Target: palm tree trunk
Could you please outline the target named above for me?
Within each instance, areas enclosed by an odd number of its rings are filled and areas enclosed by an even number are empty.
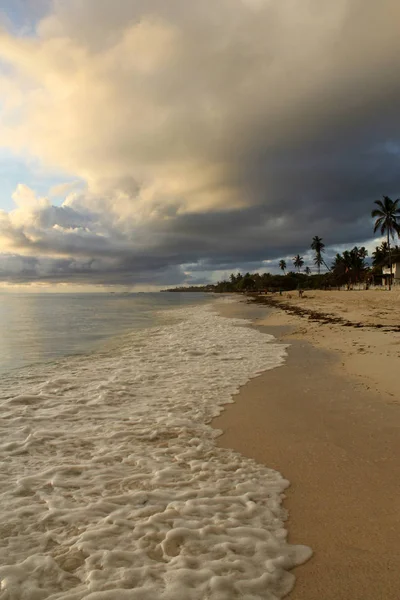
[[[390,274],[389,287],[389,291],[391,290],[392,278],[392,259],[390,242],[389,229],[387,231],[387,240],[388,246],[389,260]]]
[[[323,262],[323,263],[325,267],[326,267],[329,272],[331,272],[331,268],[329,267],[325,261],[324,259]]]

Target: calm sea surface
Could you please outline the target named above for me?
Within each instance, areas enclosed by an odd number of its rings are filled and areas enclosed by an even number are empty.
[[[163,319],[159,312],[166,309],[201,304],[210,300],[210,295],[199,293],[142,293],[138,294],[0,294],[0,374],[33,364],[65,356],[90,352],[99,348],[106,340],[135,329],[141,329],[160,324]]]

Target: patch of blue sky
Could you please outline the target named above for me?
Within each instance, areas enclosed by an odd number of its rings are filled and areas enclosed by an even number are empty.
[[[52,3],[52,0],[0,0],[0,23],[13,33],[17,33],[21,35],[35,35],[36,31],[36,26],[38,22],[48,11]]]
[[[39,196],[48,196],[51,188],[60,184],[77,182],[77,187],[84,187],[84,182],[63,173],[44,169],[38,162],[31,159],[27,160],[22,157],[14,155],[4,148],[0,148],[0,209],[8,211],[14,209],[15,205],[12,199],[12,195],[19,183],[24,184],[31,188]],[[51,196],[51,202],[56,205],[60,205],[66,196]]]

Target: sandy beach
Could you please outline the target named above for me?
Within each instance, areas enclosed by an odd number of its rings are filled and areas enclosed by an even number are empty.
[[[292,482],[284,501],[289,513],[288,529],[290,542],[308,544],[313,548],[314,555],[310,561],[296,570],[297,583],[289,598],[293,600],[377,600],[398,600],[400,593],[400,397],[397,384],[400,347],[400,305],[398,292],[309,292],[300,300],[294,293],[273,297],[274,307],[243,302],[226,305],[221,311],[225,316],[244,317],[289,346],[285,366],[265,372],[248,383],[213,424],[225,433],[218,439],[221,446],[235,448],[243,454],[278,470]]]

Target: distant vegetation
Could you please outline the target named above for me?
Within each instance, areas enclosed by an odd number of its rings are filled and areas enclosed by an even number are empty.
[[[385,195],[382,200],[375,201],[377,207],[371,212],[371,216],[376,219],[374,226],[374,234],[378,231],[383,235],[387,235],[387,240],[378,245],[372,255],[372,264],[367,263],[368,253],[365,247],[354,247],[341,253],[337,253],[331,266],[326,263],[324,258],[325,246],[322,237],[316,236],[312,239],[310,247],[314,254],[313,261],[318,273],[312,273],[310,266],[306,266],[303,273],[301,270],[305,263],[304,258],[299,253],[291,260],[296,271],[287,272],[287,262],[282,258],[277,265],[283,274],[260,273],[232,273],[228,280],[224,280],[217,283],[202,286],[180,287],[163,291],[208,292],[246,292],[289,291],[297,289],[328,289],[346,286],[350,288],[361,283],[368,287],[372,284],[381,284],[383,279],[382,272],[382,267],[389,267],[390,271],[389,286],[390,290],[392,278],[392,264],[400,261],[400,249],[398,245],[392,246],[390,241],[400,236],[400,198],[394,201]],[[326,267],[326,272],[321,274],[321,267]]]
[[[161,292],[211,292],[215,291],[215,286],[212,284],[206,284],[208,285],[186,286],[181,286],[174,288],[172,288],[161,290]]]
[[[229,280],[220,282],[215,285],[213,291],[218,292],[249,292],[272,291],[288,291],[300,288],[305,289],[314,289],[325,288],[329,286],[327,274],[318,275],[308,275],[304,273],[291,271],[284,275],[265,273],[261,274],[257,273],[247,273],[243,275],[241,273],[231,274]]]

